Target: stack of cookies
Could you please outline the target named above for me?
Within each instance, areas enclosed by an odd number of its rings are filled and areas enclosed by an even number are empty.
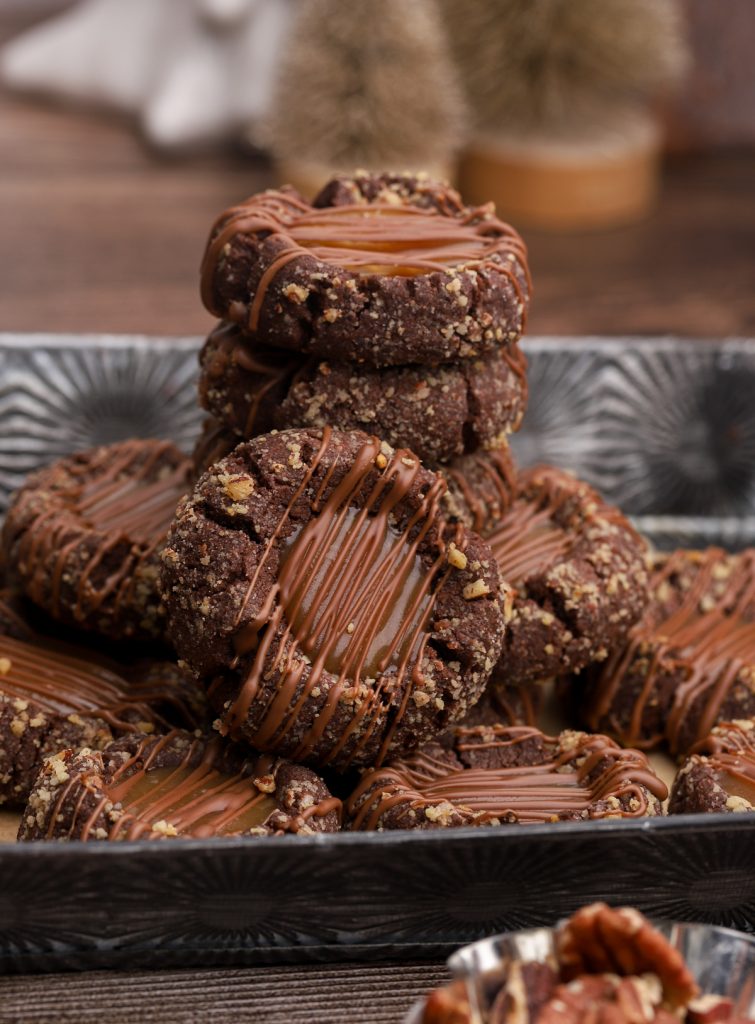
[[[200,469],[240,442],[274,429],[331,427],[342,430],[362,429],[394,447],[410,449],[426,467],[448,474],[451,500],[456,499],[469,523],[479,529],[487,511],[502,511],[511,498],[512,478],[506,438],[521,422],[527,399],[525,361],[518,344],[525,323],[531,288],[524,244],[513,229],[496,218],[492,207],[468,209],[451,188],[416,176],[363,174],[330,182],[310,205],[290,190],[263,193],[225,212],[214,225],[202,267],[202,294],[206,307],[223,321],[209,337],[201,355],[200,403],[211,415],[196,454]]]
[[[677,568],[649,596],[645,544],[624,517],[584,483],[551,466],[517,471],[506,444],[526,410],[525,361],[519,348],[531,290],[523,242],[489,207],[467,208],[454,190],[417,176],[359,174],[332,180],[310,204],[290,189],[265,192],[222,214],[212,230],[201,270],[203,302],[222,320],[201,351],[200,402],[211,415],[191,463],[166,442],[129,440],[65,458],[31,477],[13,501],[2,535],[11,588],[0,601],[0,799],[25,808],[19,837],[109,839],[442,827],[661,815],[667,792],[635,742],[657,729],[647,658],[648,631],[662,629],[698,667],[706,644],[692,616],[718,602],[713,628],[728,652],[725,665],[707,655],[717,687],[692,733],[676,721],[670,734],[680,755],[721,717],[755,713],[752,679],[739,670],[753,648],[754,566],[748,556],[723,569],[719,552],[702,574]],[[603,731],[544,735],[535,722],[542,682],[571,679],[575,721]],[[680,660],[665,638],[654,641],[674,672]],[[78,631],[75,650],[55,635],[55,623]],[[687,771],[686,782],[712,772],[708,761]],[[698,684],[679,687],[697,709]]]

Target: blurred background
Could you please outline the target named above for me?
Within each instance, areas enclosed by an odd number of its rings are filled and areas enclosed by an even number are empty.
[[[312,0],[0,0],[0,330],[198,334],[211,324],[198,298],[198,265],[209,227],[222,208],[262,188],[290,181],[310,195],[331,172],[359,167],[427,170],[455,181],[471,203],[492,199],[528,241],[535,288],[529,332],[544,334],[676,334],[707,337],[755,334],[755,5],[748,0]]]

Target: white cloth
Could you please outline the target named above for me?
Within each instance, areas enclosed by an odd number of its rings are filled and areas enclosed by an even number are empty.
[[[58,96],[71,101],[105,105],[137,115],[149,141],[166,148],[240,136],[255,141],[256,127],[268,111],[278,59],[292,12],[292,0],[84,0],[77,7],[34,28],[7,44],[0,53],[0,74],[10,87]]]

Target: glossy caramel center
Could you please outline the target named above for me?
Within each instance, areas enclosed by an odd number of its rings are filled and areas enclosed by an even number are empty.
[[[755,779],[729,772],[721,772],[718,780],[722,787],[731,796],[742,798],[755,806]]]
[[[490,243],[473,227],[465,227],[451,219],[417,209],[379,205],[367,207],[337,207],[311,213],[302,217],[289,228],[289,234],[298,245],[311,251],[320,258],[337,263],[344,268],[363,275],[414,276],[432,269],[455,267],[484,258]],[[389,258],[383,260],[378,258],[382,253]]]
[[[517,501],[510,512],[487,537],[495,555],[501,573],[508,582],[515,586],[523,584],[528,578],[545,570],[566,553],[570,543],[569,538],[565,531],[552,522],[549,509],[538,510],[533,502]]]
[[[418,641],[431,600],[426,584],[427,575],[413,545],[393,530],[384,519],[349,507],[335,516],[316,517],[284,546],[280,576],[280,598],[286,619],[301,650],[330,673],[351,678],[375,677],[389,667],[405,665]]]
[[[193,769],[184,766],[173,768],[154,768],[138,772],[109,789],[109,796],[115,802],[120,802],[125,812],[136,820],[126,829],[131,838],[150,830],[159,822],[165,823],[179,835],[193,836],[234,835],[262,826],[276,808],[276,803],[271,797],[260,792],[249,778],[228,775],[203,765]]]
[[[150,482],[138,478],[98,481],[86,486],[77,504],[77,511],[92,527],[100,532],[120,531],[139,543],[149,544],[165,534],[174,516],[178,502],[186,489],[183,477],[176,479],[176,474]]]

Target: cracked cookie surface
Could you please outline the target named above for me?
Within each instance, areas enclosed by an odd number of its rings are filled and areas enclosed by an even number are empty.
[[[57,461],[31,475],[12,500],[2,533],[10,576],[33,602],[57,620],[116,639],[155,640],[164,637],[165,611],[158,592],[159,552],[179,500],[190,489],[191,463],[172,443],[154,440],[132,439],[78,453]]]
[[[478,536],[449,521],[440,510],[445,481],[422,467],[411,451],[397,450],[361,432],[325,430],[286,430],[243,443],[202,477],[190,499],[180,508],[163,555],[163,592],[169,609],[172,637],[179,653],[205,681],[223,731],[298,760],[335,765],[370,764],[415,745],[458,719],[482,692],[501,647],[504,592],[490,549]]]
[[[463,523],[469,529],[479,533],[487,522],[499,519],[509,510],[516,496],[517,473],[508,443],[504,441],[494,450],[481,450],[457,457],[447,464],[427,466],[434,472],[443,477],[446,483],[446,490],[442,497],[442,511],[450,520]],[[198,478],[214,464],[229,454],[240,442],[239,437],[211,417],[206,419],[193,453],[194,477]]]
[[[483,533],[494,552],[502,575],[513,588],[513,607],[500,660],[493,679],[506,687],[580,671],[593,662],[603,660],[624,638],[647,604],[646,545],[618,509],[605,503],[593,489],[570,474],[547,465],[520,471],[517,481],[517,495],[510,509],[497,524],[489,524]]]
[[[225,324],[214,329],[201,352],[200,401],[203,407],[241,439],[248,439],[275,428],[331,426],[342,430],[361,429],[375,434],[392,446],[410,448],[424,463],[435,466],[476,450],[496,448],[504,444],[507,434],[517,429],[525,410],[527,394],[525,358],[515,342],[481,357],[435,367],[408,366],[378,369],[334,361],[326,362],[276,350],[245,337],[235,326]]]
[[[332,179],[310,205],[290,189],[264,192],[224,212],[213,227],[203,261],[202,294],[206,309],[268,344],[337,360],[379,366],[438,363],[478,356],[517,340],[523,331],[531,290],[524,243],[514,229],[497,218],[491,205],[469,209],[451,187],[416,176],[363,174]]]

